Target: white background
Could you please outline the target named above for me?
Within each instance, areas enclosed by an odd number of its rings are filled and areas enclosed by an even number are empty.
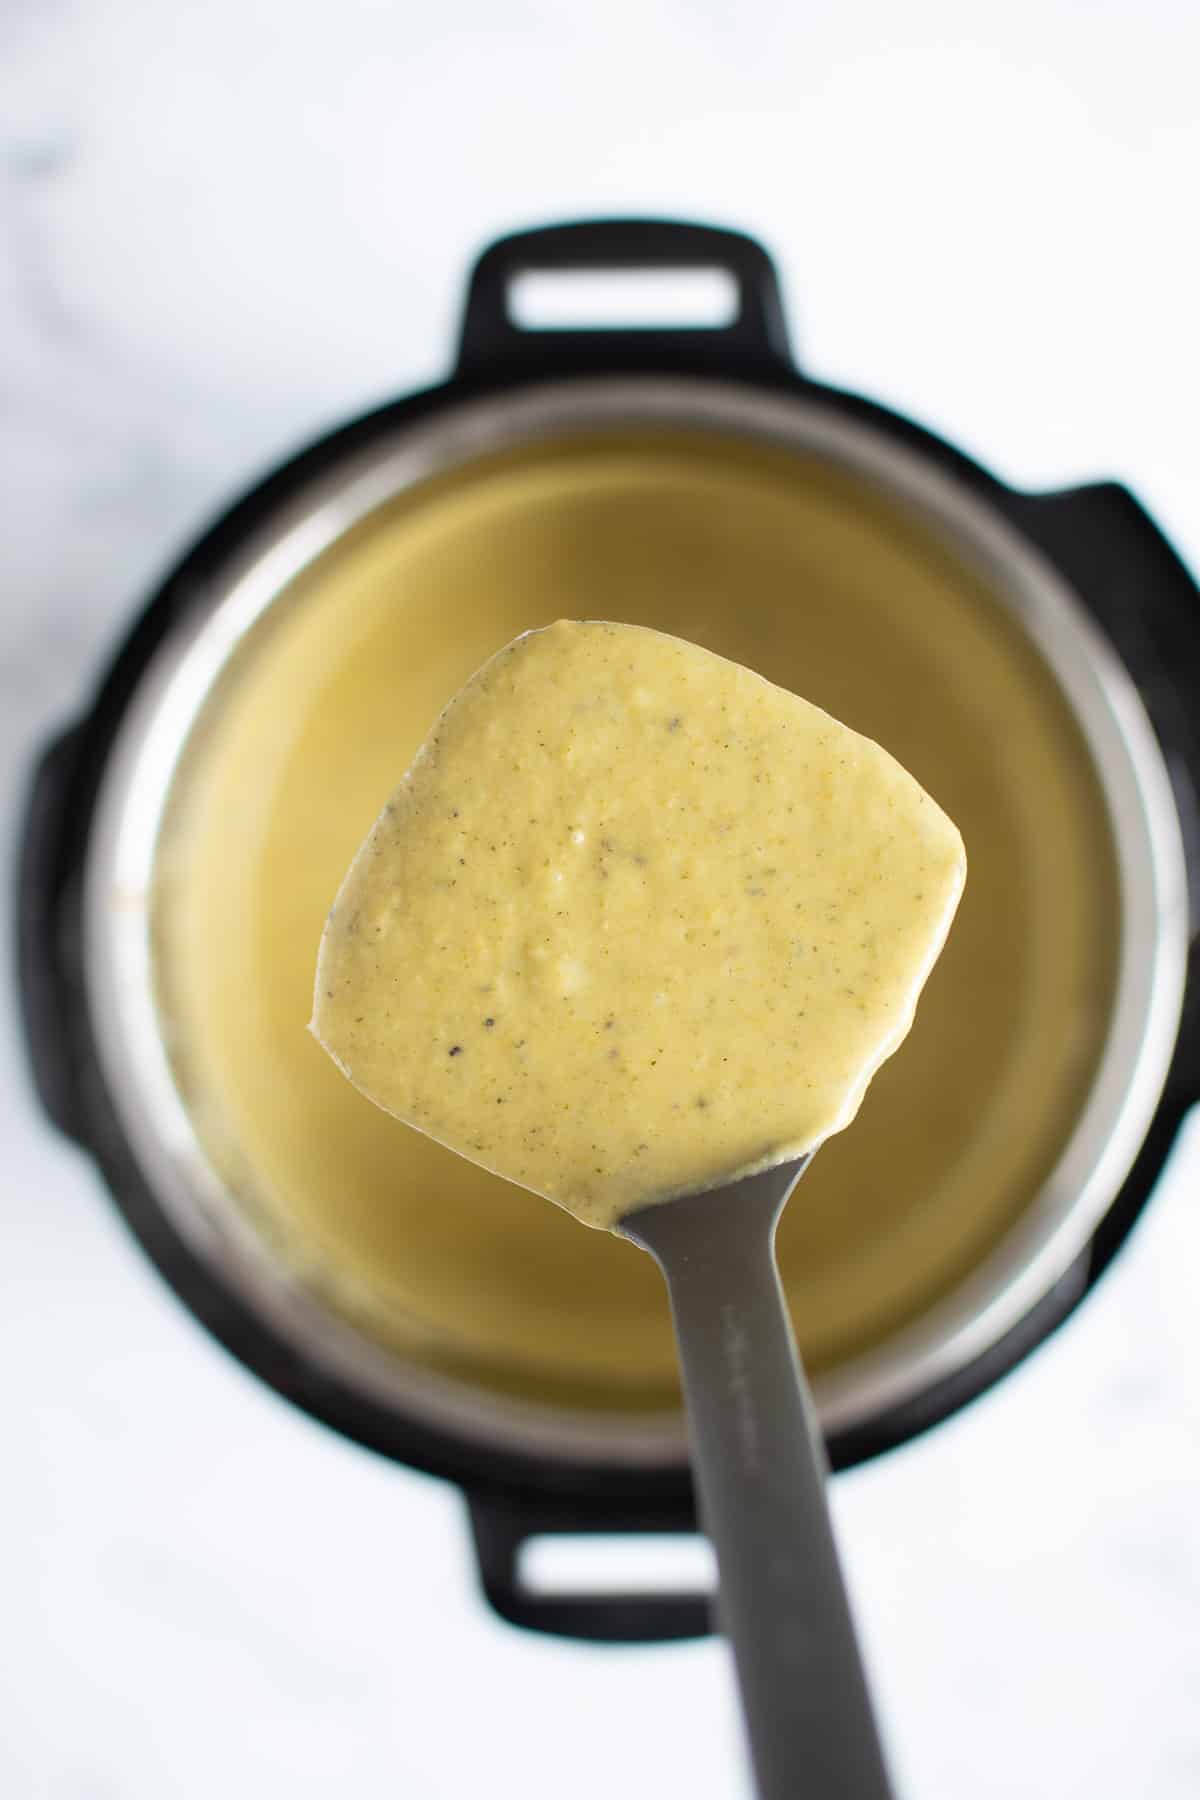
[[[208,515],[279,454],[343,416],[445,371],[467,260],[491,234],[548,218],[627,210],[713,218],[759,232],[780,258],[796,342],[811,369],[911,410],[1023,485],[1123,476],[1200,565],[1199,10],[1187,1],[1017,0],[1001,5],[513,0],[491,5],[295,0],[0,0],[0,509],[0,752],[6,861],[27,753],[84,695],[134,600]],[[5,1424],[0,1496],[0,1791],[7,1800],[167,1800],[500,1796],[737,1795],[746,1789],[727,1666],[718,1644],[624,1652],[536,1641],[494,1623],[475,1596],[456,1494],[349,1446],[276,1401],[199,1332],[128,1242],[89,1168],[35,1117],[3,992],[1,1362]],[[1200,1791],[1200,1229],[1194,1205],[1200,1141],[1178,1158],[1135,1240],[1081,1315],[1000,1389],[927,1439],[836,1483],[836,1513],[898,1774],[910,1800],[1193,1800]]]

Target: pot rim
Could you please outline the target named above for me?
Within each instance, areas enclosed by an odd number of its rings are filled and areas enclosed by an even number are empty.
[[[826,1432],[853,1432],[959,1374],[1009,1333],[1069,1271],[1114,1199],[1151,1124],[1170,1065],[1182,1008],[1188,943],[1186,877],[1179,821],[1161,752],[1133,681],[1068,584],[1022,534],[963,480],[873,422],[852,417],[812,390],[781,394],[754,384],[698,375],[626,374],[599,379],[554,377],[460,401],[383,429],[373,441],[322,470],[230,553],[223,568],[199,586],[160,643],[121,720],[101,782],[87,850],[84,882],[84,990],[101,1073],[138,1164],[174,1228],[211,1274],[283,1340],[372,1403],[485,1448],[592,1463],[613,1458],[650,1467],[683,1467],[687,1457],[682,1421],[677,1413],[588,1415],[499,1397],[420,1368],[369,1340],[317,1302],[265,1247],[204,1157],[171,1073],[153,990],[149,905],[158,839],[175,771],[205,698],[247,631],[294,578],[348,529],[405,488],[494,450],[631,425],[703,429],[822,456],[915,510],[1017,616],[1054,675],[1084,734],[1108,807],[1120,879],[1122,933],[1113,1016],[1099,1069],[1073,1134],[1037,1199],[968,1277],[903,1332],[814,1381],[818,1412]]]

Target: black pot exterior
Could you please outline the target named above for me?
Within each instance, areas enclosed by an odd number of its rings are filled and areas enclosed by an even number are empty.
[[[281,1393],[326,1424],[388,1456],[456,1481],[466,1493],[485,1593],[502,1616],[535,1629],[584,1637],[638,1642],[693,1635],[708,1629],[708,1601],[701,1595],[536,1596],[520,1583],[517,1554],[528,1536],[555,1533],[694,1530],[694,1508],[687,1470],[536,1457],[498,1448],[489,1452],[372,1404],[276,1336],[200,1263],[172,1227],[139,1170],[101,1076],[83,992],[82,884],[90,829],[104,766],[121,718],[154,652],[199,586],[257,526],[325,469],[396,428],[466,399],[569,376],[683,373],[814,399],[898,439],[972,489],[1051,560],[1095,618],[1136,680],[1167,759],[1184,830],[1194,915],[1200,899],[1200,831],[1195,798],[1200,779],[1200,593],[1173,549],[1131,494],[1113,483],[1044,495],[1017,494],[932,433],[862,398],[816,384],[798,372],[790,358],[776,273],[762,247],[740,234],[663,220],[609,220],[551,227],[501,240],[479,259],[468,287],[457,371],[445,384],[391,404],[324,438],[268,476],[199,539],[145,608],[105,678],[91,712],[45,751],[30,789],[19,878],[18,967],[26,1040],[39,1096],[51,1121],[93,1156],[133,1231],[178,1295],[229,1350]],[[1108,1265],[1153,1189],[1186,1109],[1200,1096],[1200,970],[1194,929],[1184,1019],[1162,1102],[1133,1169],[1088,1250],[1019,1325],[968,1368],[872,1424],[830,1438],[830,1462],[843,1468],[899,1444],[941,1420],[998,1380],[1062,1321]],[[529,333],[514,325],[507,310],[510,282],[525,269],[715,268],[731,274],[739,301],[735,319],[722,330]]]

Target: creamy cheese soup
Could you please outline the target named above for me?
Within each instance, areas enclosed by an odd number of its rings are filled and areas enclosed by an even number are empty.
[[[553,1199],[587,1223],[608,1228],[641,1203],[708,1186],[809,1150],[853,1119],[871,1075],[907,1034],[920,988],[943,942],[964,881],[963,843],[951,821],[887,752],[803,700],[697,645],[633,625],[560,622],[501,649],[448,706],[354,860],[322,937],[312,1028],[346,1074],[376,1104],[489,1169]]]
[[[235,649],[188,738],[163,822],[151,906],[159,1013],[176,1083],[211,1180],[265,1254],[332,1316],[413,1368],[480,1394],[614,1416],[675,1407],[676,1357],[663,1284],[650,1258],[614,1234],[583,1232],[565,1212],[390,1118],[347,1082],[310,1033],[315,948],[339,884],[400,772],[409,765],[445,703],[500,646],[572,608],[580,618],[618,613],[752,668],[887,747],[959,825],[970,851],[970,881],[904,1047],[871,1081],[857,1126],[827,1141],[780,1224],[778,1254],[807,1367],[818,1373],[886,1341],[963,1280],[1037,1201],[1086,1102],[1109,1025],[1121,916],[1117,870],[1103,798],[1073,714],[1024,627],[980,571],[878,487],[819,458],[711,432],[623,427],[480,455],[379,507],[299,572]]]

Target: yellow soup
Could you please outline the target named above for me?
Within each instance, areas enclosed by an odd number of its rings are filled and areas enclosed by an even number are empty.
[[[810,1150],[853,1119],[871,1075],[909,1031],[918,992],[945,937],[965,873],[961,838],[945,815],[888,753],[796,696],[701,648],[638,626],[565,622],[525,635],[493,657],[448,706],[357,856],[323,933],[313,1030],[351,1080],[377,1104],[475,1161],[558,1202],[586,1223],[607,1228],[647,1201],[708,1187]]]
[[[970,849],[971,879],[904,1050],[874,1077],[856,1128],[826,1143],[780,1225],[779,1258],[808,1365],[818,1371],[884,1339],[961,1280],[1037,1197],[1087,1096],[1109,1021],[1119,906],[1107,817],[1085,746],[1057,686],[1015,618],[954,554],[863,481],[811,458],[713,433],[631,429],[510,450],[423,483],[380,509],[318,559],[265,614],[215,687],[178,772],[161,846],[153,916],[159,1004],[178,1084],[209,1157],[240,1204],[302,1283],[376,1339],[427,1367],[484,1387],[581,1408],[656,1410],[676,1403],[674,1347],[661,1280],[649,1257],[614,1235],[584,1233],[566,1214],[395,1122],[349,1085],[309,1033],[314,957],[331,899],[384,801],[446,701],[501,644],[572,609],[593,618],[612,610],[746,665],[886,746],[957,822]]]

